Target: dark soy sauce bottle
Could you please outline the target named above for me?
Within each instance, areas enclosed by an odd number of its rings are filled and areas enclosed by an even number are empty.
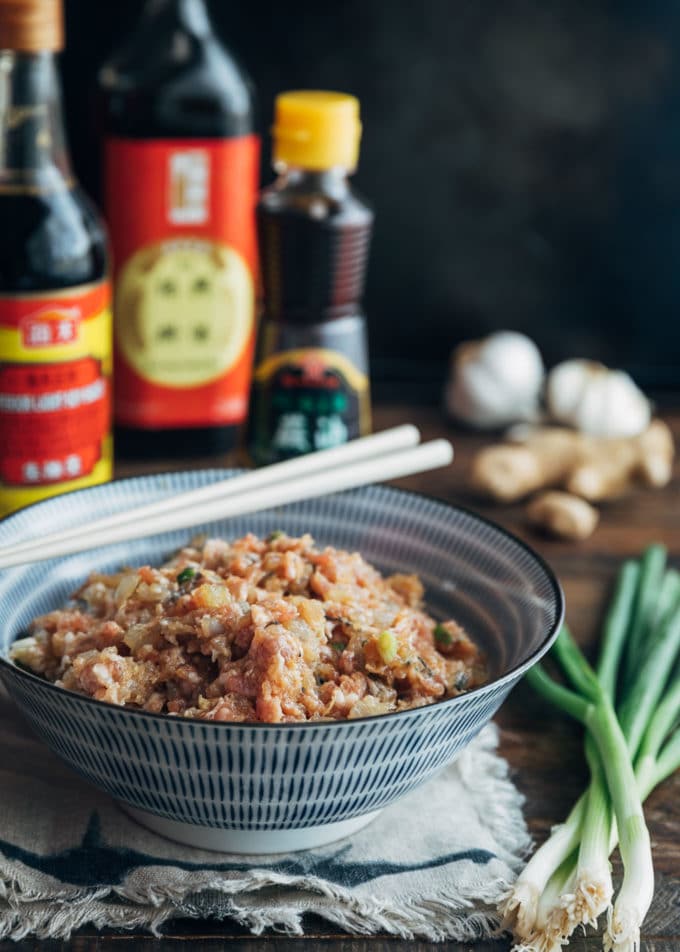
[[[107,481],[112,475],[112,451],[110,401],[111,345],[107,240],[101,220],[73,177],[63,129],[60,85],[56,59],[63,46],[63,12],[61,0],[0,0],[0,217],[0,417],[0,515],[55,494]]]
[[[254,310],[257,248],[254,216],[259,168],[259,142],[254,132],[253,95],[249,79],[212,30],[204,0],[147,0],[137,30],[100,71],[99,83],[105,150],[105,206],[112,237],[115,272],[114,316],[116,371],[115,415],[118,452],[131,457],[166,457],[210,454],[231,449],[246,415],[254,344]]]
[[[282,94],[277,98],[273,150],[278,179],[260,195],[257,218],[264,296],[251,398],[248,438],[248,451],[255,464],[262,465],[337,445],[370,431],[370,406],[366,326],[361,301],[374,214],[352,190],[348,178],[357,165],[360,132],[359,103],[354,97],[334,92],[302,91]]]
[[[8,118],[1,131],[2,157],[0,164],[0,207],[6,227],[0,228],[0,293],[42,292],[100,281],[107,276],[107,253],[105,232],[94,208],[73,177],[64,138],[61,115],[60,86],[53,54],[47,50],[31,51],[0,50],[0,74],[6,94],[2,96]]]

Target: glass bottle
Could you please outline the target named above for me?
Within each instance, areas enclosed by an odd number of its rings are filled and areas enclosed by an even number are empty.
[[[59,492],[107,481],[113,472],[110,410],[111,328],[106,236],[98,215],[73,178],[63,130],[60,86],[55,59],[64,42],[61,0],[26,0],[21,4],[0,0],[0,215],[5,225],[0,231],[0,515]]]
[[[264,297],[251,397],[248,444],[251,457],[258,466],[336,445],[370,431],[370,410],[366,324],[361,302],[374,213],[352,189],[348,178],[357,165],[360,130],[358,101],[352,96],[334,92],[301,91],[281,94],[277,99],[273,151],[277,180],[262,192],[257,210]]]
[[[114,306],[116,377],[115,409],[117,448],[122,455],[160,457],[208,454],[230,449],[246,416],[254,340],[254,301],[257,252],[254,213],[259,172],[259,141],[254,132],[253,98],[249,79],[214,35],[203,0],[147,0],[137,30],[100,71],[105,160],[104,183],[106,213],[112,235],[116,290]]]

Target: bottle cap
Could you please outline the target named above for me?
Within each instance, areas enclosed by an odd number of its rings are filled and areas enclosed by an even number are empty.
[[[352,172],[357,166],[361,128],[358,99],[350,95],[336,92],[303,90],[283,93],[277,96],[275,104],[275,123],[272,129],[274,163],[278,162],[312,171],[320,171],[340,166]]]
[[[63,8],[62,0],[0,0],[0,48],[23,52],[57,51],[63,49],[64,43]]]

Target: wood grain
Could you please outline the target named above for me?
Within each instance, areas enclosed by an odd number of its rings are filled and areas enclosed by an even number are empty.
[[[445,470],[401,480],[397,484],[481,511],[534,546],[555,569],[566,594],[568,619],[578,641],[591,651],[614,576],[623,558],[638,554],[643,547],[656,540],[666,544],[675,563],[680,562],[680,471],[677,467],[671,486],[660,492],[638,492],[605,507],[599,528],[590,540],[580,543],[560,543],[535,536],[524,522],[522,506],[496,507],[480,503],[467,489],[467,475],[473,453],[486,441],[481,436],[449,428],[436,410],[401,406],[380,407],[375,415],[377,430],[408,421],[419,425],[425,438],[448,435],[457,450],[454,465]],[[519,684],[496,718],[501,728],[501,751],[510,764],[513,778],[526,797],[525,813],[536,842],[544,840],[551,826],[563,818],[585,783],[586,775],[578,729],[550,711],[523,685]],[[419,942],[405,942],[383,936],[359,939],[339,935],[319,920],[309,921],[307,938],[251,937],[232,923],[177,921],[169,924],[161,941],[139,934],[98,934],[86,928],[69,942],[0,942],[0,952],[26,952],[40,948],[44,952],[110,952],[134,948],[136,952],[154,952],[188,948],[194,952],[207,952],[227,946],[245,952],[270,948],[280,952],[298,952],[302,948],[321,948],[326,952],[430,952],[443,946]],[[646,811],[653,843],[657,882],[656,898],[644,927],[643,952],[677,952],[680,947],[680,774],[664,783],[648,800]],[[187,462],[120,464],[116,475],[122,476],[180,468],[233,464],[233,458],[209,459]],[[575,937],[569,947],[572,952],[594,952],[602,947],[597,935]],[[488,942],[475,945],[476,952],[506,952],[508,942]],[[680,411],[664,414],[680,441]],[[446,949],[463,952],[471,946],[448,943]]]

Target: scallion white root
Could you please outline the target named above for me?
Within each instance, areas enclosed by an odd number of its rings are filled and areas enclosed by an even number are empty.
[[[591,783],[587,795],[587,801],[577,862],[574,910],[574,929],[578,924],[596,926],[600,915],[610,910],[613,893],[613,886],[609,861],[609,844],[612,822],[612,814],[605,777],[598,754],[590,738],[586,742],[586,754],[591,772]]]
[[[605,948],[621,952],[637,952],[640,941],[640,928],[652,901],[654,889],[654,878],[648,830],[642,816],[632,815],[624,825],[619,821],[619,844],[625,867],[623,883],[615,901],[614,908],[605,935]]]
[[[510,931],[517,937],[527,940],[533,935],[537,925],[538,909],[539,901],[544,894],[554,873],[577,848],[580,840],[582,822],[585,811],[586,797],[582,796],[576,804],[565,822],[553,828],[550,836],[534,854],[518,877],[509,893],[502,901],[500,911],[502,918],[502,928]]]

